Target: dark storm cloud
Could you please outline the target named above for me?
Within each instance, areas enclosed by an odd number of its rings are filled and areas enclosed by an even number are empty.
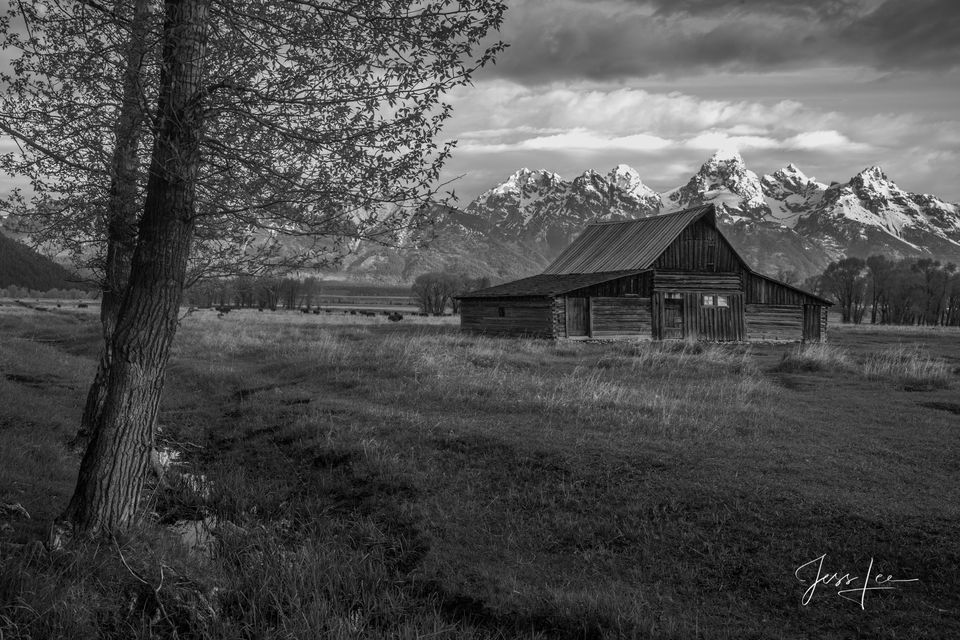
[[[766,0],[627,0],[628,4],[654,7],[655,15],[674,16],[679,14],[696,15],[724,15],[753,12],[758,12],[775,15],[798,16],[816,16],[831,19],[844,18],[862,12],[870,3],[866,0],[804,0],[800,1]]]
[[[956,0],[889,0],[861,20],[854,21],[841,31],[839,35],[841,40],[854,43],[868,51],[876,67],[882,69],[925,69],[942,70],[960,66],[960,2]]]
[[[862,66],[879,70],[940,70],[960,66],[960,2],[953,0],[810,0],[786,3],[781,0],[596,0],[526,0],[515,4],[507,20],[503,37],[514,45],[503,55],[494,73],[534,82],[576,78],[607,80],[634,77],[696,75],[714,71],[741,72],[804,69],[828,66]]]

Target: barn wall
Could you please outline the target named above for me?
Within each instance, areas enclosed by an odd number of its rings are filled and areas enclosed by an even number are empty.
[[[705,220],[700,220],[685,228],[681,233],[656,260],[652,265],[654,269],[711,272],[741,272],[743,265],[725,238]]]
[[[712,291],[716,293],[735,292],[742,291],[742,279],[740,274],[735,272],[726,273],[708,272],[662,271],[657,270],[653,277],[654,289],[658,291]]]
[[[745,310],[746,336],[748,340],[786,340],[797,341],[801,340],[803,333],[803,307],[798,305],[767,305],[747,304]]]
[[[648,297],[652,294],[653,284],[653,272],[645,272],[638,274],[620,278],[570,292],[566,295],[574,297],[609,297],[632,296]]]
[[[494,335],[544,337],[554,337],[555,309],[554,301],[549,298],[476,298],[462,300],[461,311],[461,328],[469,331]],[[499,316],[499,308],[504,309],[504,317]]]
[[[824,304],[816,298],[790,288],[782,284],[752,273],[745,273],[745,291],[748,304],[785,305]]]
[[[684,293],[684,338],[709,341],[743,341],[745,334],[745,328],[743,298],[740,293],[727,293],[715,291],[702,291],[694,293]],[[718,293],[727,296],[729,307],[721,307],[703,306],[702,301],[702,295],[714,295]]]
[[[629,297],[596,297],[591,299],[592,336],[597,338],[628,335],[635,336],[651,337],[651,298]]]

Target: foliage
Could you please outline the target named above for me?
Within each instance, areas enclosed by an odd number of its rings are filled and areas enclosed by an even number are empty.
[[[202,163],[197,176],[196,231],[190,277],[261,273],[336,261],[357,239],[391,244],[400,230],[427,222],[419,208],[438,193],[437,177],[454,144],[435,141],[452,108],[442,98],[449,89],[468,83],[473,73],[503,49],[504,44],[483,39],[500,24],[505,6],[498,0],[356,3],[347,8],[334,1],[212,0],[204,77]],[[138,22],[131,2],[14,2],[0,18],[0,42],[15,54],[0,100],[0,127],[20,144],[17,151],[0,156],[0,170],[30,183],[28,190],[7,197],[4,207],[38,240],[70,252],[78,262],[102,269],[108,250],[109,208],[118,178],[113,149],[124,112],[124,82],[133,63],[136,114],[144,126],[134,131],[132,185],[137,208],[142,208],[149,155],[159,123],[153,112],[158,98],[163,5],[153,0],[141,0],[147,17]],[[277,235],[295,236],[281,248]],[[130,42],[140,28],[148,35]]]
[[[831,263],[822,275],[807,283],[810,288],[831,296],[839,305],[843,322],[861,323],[869,307],[869,321],[873,324],[891,324],[960,326],[960,273],[954,263],[943,263],[928,258],[893,260],[877,254],[864,259],[850,258]]]

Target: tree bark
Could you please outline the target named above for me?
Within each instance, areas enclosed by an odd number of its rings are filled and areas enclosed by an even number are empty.
[[[116,325],[109,342],[111,359],[106,370],[105,392],[81,466],[75,492],[61,520],[74,534],[93,535],[114,533],[128,528],[136,519],[150,454],[169,352],[176,330],[194,226],[195,188],[200,158],[199,149],[202,130],[202,79],[206,45],[206,30],[210,0],[166,0],[163,36],[163,60],[158,108],[159,127],[153,150],[145,203],[129,277],[118,309]]]
[[[96,374],[88,393],[79,429],[72,443],[78,449],[84,448],[103,406],[106,392],[107,376],[112,358],[111,344],[110,340],[116,326],[123,291],[128,281],[132,258],[136,245],[136,225],[139,211],[137,197],[139,158],[139,145],[145,118],[140,99],[142,84],[142,63],[149,50],[149,0],[135,0],[129,40],[124,62],[121,104],[115,129],[115,145],[112,158],[111,181],[106,216],[106,237],[107,251],[101,294],[101,308],[100,315],[103,340]]]

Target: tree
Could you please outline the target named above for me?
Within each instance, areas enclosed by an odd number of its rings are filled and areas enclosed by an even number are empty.
[[[871,255],[866,260],[868,279],[868,286],[871,305],[871,312],[870,323],[884,322],[884,312],[889,294],[890,283],[896,264],[882,255]]]
[[[270,269],[293,263],[278,252],[277,234],[303,237],[305,256],[338,252],[345,239],[369,238],[386,240],[416,217],[418,209],[436,192],[439,171],[451,148],[433,142],[451,108],[440,100],[447,90],[465,83],[503,47],[498,42],[474,54],[480,41],[501,23],[504,2],[493,0],[358,2],[347,6],[331,0],[253,0],[241,3],[212,0],[165,0],[158,36],[159,79],[140,88],[140,102],[157,106],[147,109],[153,142],[148,172],[138,172],[138,187],[145,193],[136,229],[136,243],[108,347],[113,356],[104,366],[103,397],[80,468],[77,486],[62,522],[76,533],[97,534],[127,528],[137,513],[167,362],[192,258],[204,268],[237,263],[255,258]],[[102,11],[103,31],[74,29],[72,41],[95,53],[102,37],[115,41],[123,2]],[[82,87],[85,98],[77,101],[78,122],[89,116],[98,97],[115,94],[118,84],[89,82]],[[44,162],[37,174],[56,173],[58,165]],[[91,221],[85,237],[103,238]],[[41,24],[49,15],[35,11],[29,18]],[[71,102],[75,96],[57,94],[48,99]],[[104,176],[86,176],[102,185]]]
[[[411,288],[412,295],[416,300],[421,311],[430,314],[441,315],[445,312],[448,305],[461,287],[461,280],[456,276],[441,272],[431,272],[420,275],[416,278]]]
[[[863,273],[867,264],[861,258],[845,258],[836,262],[831,262],[827,267],[822,276],[822,283],[823,289],[833,295],[841,309],[842,323],[860,323],[864,312],[865,280]]]

